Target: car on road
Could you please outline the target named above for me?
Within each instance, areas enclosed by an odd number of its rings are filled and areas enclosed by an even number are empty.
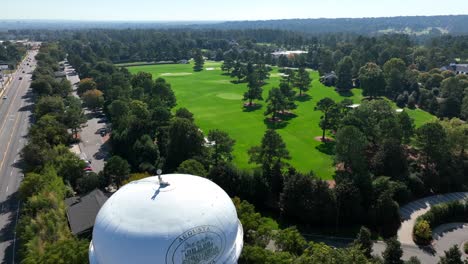
[[[105,118],[101,118],[100,121],[99,119],[97,123],[106,123],[107,121],[107,119]]]
[[[3,96],[2,100],[3,99],[6,100],[7,98],[7,96]]]
[[[22,80],[24,78],[20,77],[19,76],[19,80]]]

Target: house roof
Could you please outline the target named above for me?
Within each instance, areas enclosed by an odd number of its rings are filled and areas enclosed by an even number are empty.
[[[95,219],[100,209],[107,200],[109,198],[103,192],[98,189],[96,189],[81,197],[72,197],[65,200],[65,204],[67,205],[67,215],[69,223],[72,233],[76,235],[84,232],[90,229],[94,226]]]
[[[468,64],[458,64],[454,65],[456,66],[456,71],[462,72],[466,72],[464,73],[468,72]]]

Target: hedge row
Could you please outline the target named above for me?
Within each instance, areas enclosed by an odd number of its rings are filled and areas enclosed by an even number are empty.
[[[432,229],[442,224],[452,222],[468,222],[468,200],[464,201],[457,201],[445,203],[433,206],[429,211],[417,218],[416,223],[413,230],[413,235],[414,241],[418,244],[429,244],[432,239]]]

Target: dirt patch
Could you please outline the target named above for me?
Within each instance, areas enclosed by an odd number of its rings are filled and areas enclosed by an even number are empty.
[[[255,103],[251,103],[253,104],[248,103],[244,103],[243,106],[246,107],[255,107],[258,105]]]
[[[316,136],[318,137],[314,137],[314,141],[315,140],[319,142],[333,142],[334,140],[334,139],[329,137],[325,137],[325,140],[322,140],[322,136]]]
[[[279,123],[283,121],[283,120],[277,117],[275,119],[271,118],[266,119],[269,121],[267,122],[274,123]]]

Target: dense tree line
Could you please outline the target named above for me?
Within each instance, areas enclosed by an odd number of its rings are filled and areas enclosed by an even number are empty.
[[[9,41],[5,41],[0,43],[0,64],[8,64],[10,69],[14,69],[16,67],[17,63],[21,61],[26,52],[26,48],[21,44],[15,43],[13,43]]]
[[[80,101],[70,96],[71,86],[67,80],[56,81],[53,74],[59,67],[59,62],[64,58],[65,54],[56,44],[44,44],[36,58],[38,65],[33,75],[33,81],[31,86],[35,95],[35,103],[33,115],[35,121],[29,130],[28,141],[21,154],[23,160],[25,176],[19,188],[19,195],[23,204],[19,222],[17,228],[18,235],[21,245],[19,252],[22,263],[88,263],[87,250],[90,241],[78,239],[72,235],[68,226],[65,209],[64,199],[74,195],[73,189],[79,190],[79,181],[84,175],[83,170],[86,164],[74,154],[69,151],[68,146],[73,140],[72,135],[68,133],[67,128],[74,134],[84,120]]]

